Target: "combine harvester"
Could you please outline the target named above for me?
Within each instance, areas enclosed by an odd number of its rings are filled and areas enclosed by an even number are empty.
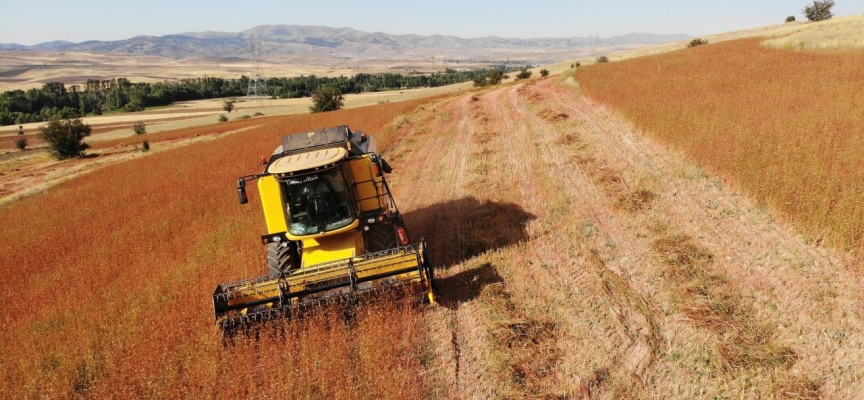
[[[336,303],[353,303],[363,298],[380,298],[381,293],[392,292],[425,298],[434,303],[434,272],[427,254],[425,240],[411,243],[384,176],[392,168],[377,153],[375,139],[360,132],[351,132],[347,125],[284,136],[283,143],[264,164],[264,173],[241,177],[237,183],[241,205],[247,203],[246,182],[256,179],[268,232],[260,238],[267,247],[268,275],[219,285],[212,296],[216,321],[226,335],[261,322],[287,318],[314,307]]]

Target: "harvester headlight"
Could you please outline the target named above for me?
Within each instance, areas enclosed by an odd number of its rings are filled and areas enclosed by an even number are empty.
[[[364,231],[368,231],[370,230],[369,226],[364,226],[363,229]]]
[[[369,218],[367,221],[367,223],[372,224],[376,222],[375,218]]]
[[[272,238],[274,242],[279,242],[281,241],[281,237],[277,236],[276,236]]]

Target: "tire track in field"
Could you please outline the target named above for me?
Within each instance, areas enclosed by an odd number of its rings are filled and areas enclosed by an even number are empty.
[[[570,118],[569,114],[547,107],[548,90],[535,84],[527,84],[515,90],[513,100],[522,104],[527,118],[533,117],[536,124],[544,125],[553,140],[544,147],[543,158],[550,161],[548,167],[553,168],[563,186],[573,185],[579,193],[589,193],[592,185],[604,192],[613,192],[617,198],[615,203],[583,204],[585,213],[604,225],[612,224],[614,217],[609,211],[614,208],[623,208],[629,211],[635,211],[645,206],[652,196],[647,193],[638,198],[629,193],[627,185],[616,172],[591,155],[594,151],[585,143],[580,141],[577,135],[570,130],[582,122],[574,124],[565,124]],[[611,304],[610,308],[623,330],[620,355],[604,370],[608,374],[623,368],[624,376],[618,378],[624,381],[630,377],[640,386],[644,384],[645,374],[653,362],[658,351],[659,330],[655,321],[656,306],[650,304],[648,300],[633,289],[628,280],[609,268],[596,249],[583,245],[580,249],[580,256],[586,259],[587,265],[601,283],[604,295]],[[570,152],[561,152],[562,145],[576,144],[577,154],[581,154],[578,164],[585,173],[584,179],[575,179],[571,169],[564,167],[565,162],[561,155],[571,156]],[[582,393],[597,394],[596,373],[582,389]],[[564,186],[557,190],[566,191]],[[529,111],[535,115],[528,116]]]
[[[750,255],[735,234],[764,242],[760,230],[778,240],[777,250],[812,256],[812,252],[783,237],[787,233],[769,220],[751,224],[734,217],[754,215],[733,196],[671,152],[640,139],[628,125],[585,98],[548,80],[491,89],[441,101],[414,115],[402,130],[403,138],[386,156],[399,171],[390,181],[414,235],[426,234],[443,288],[442,306],[429,308],[426,320],[430,359],[425,378],[435,398],[537,397],[634,398],[676,397],[680,398],[745,397],[756,395],[809,397],[816,393],[853,394],[854,387],[816,386],[813,378],[792,371],[820,356],[791,347],[795,354],[807,354],[790,365],[785,349],[795,342],[776,335],[761,343],[781,351],[767,355],[781,361],[779,370],[755,357],[756,368],[730,369],[715,363],[725,342],[719,331],[701,324],[688,304],[707,299],[691,289],[693,282],[674,278],[677,269],[667,260],[711,253],[713,264],[694,264],[704,282],[716,284],[712,295],[731,295],[714,305],[737,307],[755,325],[786,329],[790,317],[767,309],[751,293],[774,299],[783,293],[774,272],[755,269],[760,255]],[[741,277],[739,264],[773,283],[769,290],[757,287],[753,277]],[[820,342],[816,349],[854,349],[857,338],[844,347]],[[846,299],[856,296],[840,285],[819,284],[843,291],[835,297]],[[540,363],[525,363],[519,354],[533,355]],[[856,373],[847,371],[837,375],[855,381]],[[421,219],[416,213],[443,205]],[[796,325],[812,339],[814,331]],[[827,372],[816,368],[816,381]],[[759,349],[740,341],[746,351]],[[819,270],[813,266],[797,274]]]
[[[750,293],[764,293],[764,287],[750,285],[746,276],[741,282],[739,264],[752,273],[757,260],[741,248],[751,246],[750,242],[739,239],[759,237],[758,231],[778,232],[784,230],[775,224],[749,226],[736,216],[750,213],[746,204],[716,181],[704,175],[687,176],[680,170],[695,169],[672,153],[636,136],[621,120],[612,116],[585,98],[573,98],[566,90],[554,89],[546,92],[552,98],[553,108],[586,119],[586,136],[604,157],[607,163],[625,167],[618,169],[629,179],[636,178],[637,186],[650,188],[661,195],[650,199],[650,207],[634,216],[649,228],[639,235],[647,236],[659,262],[668,266],[662,273],[672,292],[683,299],[683,309],[689,324],[719,335],[714,356],[722,363],[717,368],[736,378],[729,382],[717,382],[712,389],[720,393],[747,394],[761,393],[765,390],[775,395],[809,398],[828,392],[820,386],[823,378],[801,372],[800,364],[806,359],[797,355],[800,350],[789,345],[772,327],[783,327],[796,320],[796,311],[768,312],[760,309]],[[772,235],[784,251],[812,256],[815,251],[789,240],[787,231],[784,235]],[[681,280],[679,264],[688,270],[693,260],[705,259],[704,254],[718,261],[703,264],[687,273],[692,277]],[[730,228],[728,232],[717,228],[719,223]],[[616,190],[607,190],[607,195],[618,196]],[[713,322],[721,322],[723,328],[713,326]],[[796,372],[787,369],[794,363]],[[856,295],[853,290],[842,295]],[[732,249],[738,257],[728,255]],[[802,327],[797,336],[807,329]],[[810,274],[817,268],[808,268]],[[714,246],[717,241],[724,246]]]
[[[391,179],[391,185],[413,235],[425,235],[429,243],[431,259],[436,266],[441,289],[441,305],[428,311],[427,329],[433,361],[429,367],[433,398],[466,398],[477,397],[478,393],[488,393],[494,378],[485,373],[489,368],[484,355],[487,340],[485,330],[478,329],[483,318],[482,310],[474,301],[487,280],[485,269],[472,262],[467,262],[478,249],[471,227],[471,214],[489,211],[481,198],[464,189],[471,180],[473,124],[468,115],[459,111],[467,105],[468,98],[461,97],[428,105],[419,113],[409,116],[413,121],[401,129],[404,136],[400,143],[384,154],[398,171]]]

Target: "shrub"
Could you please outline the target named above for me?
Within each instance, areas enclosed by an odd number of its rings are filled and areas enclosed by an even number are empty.
[[[474,78],[473,82],[473,86],[476,87],[483,87],[487,85],[487,78],[482,76],[479,76]]]
[[[526,79],[531,77],[533,73],[526,68],[522,68],[518,74],[516,76],[516,80]]]
[[[19,125],[17,133],[19,135],[24,135],[25,131],[24,133],[23,126]]]
[[[805,16],[811,21],[816,22],[831,19],[834,15],[831,10],[835,4],[833,0],[814,0],[812,4],[807,6],[802,10]]]
[[[695,47],[701,45],[707,44],[708,43],[707,40],[706,40],[699,38],[695,38],[697,39],[693,39],[687,46],[689,48]]]
[[[26,149],[28,140],[24,137],[20,137],[22,138],[18,138],[15,142],[15,146],[20,150],[22,150]]]
[[[542,77],[547,77],[549,75],[549,71],[545,68],[541,70],[540,73]]]
[[[228,117],[223,114],[224,115],[220,115],[218,119],[219,122],[224,122],[228,121]]]
[[[596,59],[597,64],[598,63],[604,63],[609,62],[608,56],[602,55],[598,57]]]
[[[581,66],[581,62],[577,62],[575,65],[576,68],[577,66],[577,68]]]
[[[242,120],[249,119],[252,117],[248,115],[243,115],[236,118],[234,119],[237,120]]]
[[[83,142],[84,137],[89,136],[91,132],[90,126],[83,123],[79,117],[74,119],[62,120],[55,119],[44,125],[39,127],[39,133],[41,137],[49,146],[51,154],[55,157],[60,160],[83,156],[85,150],[90,146]]]
[[[141,135],[146,133],[146,126],[144,122],[142,121],[137,121],[136,123],[132,125],[132,129],[135,134],[137,135]]]
[[[150,145],[148,140],[144,140],[142,143],[142,146],[141,151],[144,152],[148,152],[150,149]]]
[[[341,109],[344,104],[344,98],[339,88],[331,85],[322,85],[315,90],[312,95],[313,106],[309,109],[313,113],[332,111]]]
[[[229,113],[233,111],[235,107],[235,101],[231,99],[227,99],[223,101],[223,110]]]
[[[256,112],[252,115],[255,117],[262,116],[266,115],[264,113],[260,112]]]
[[[788,16],[785,20],[786,23],[793,22],[797,21],[795,20],[797,19],[793,16]]]

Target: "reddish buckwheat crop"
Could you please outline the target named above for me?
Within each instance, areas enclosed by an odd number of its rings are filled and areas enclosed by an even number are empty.
[[[864,51],[835,52],[785,51],[761,46],[757,38],[716,44],[659,55],[579,69],[576,76],[586,94],[617,111],[649,134],[678,147],[699,163],[742,186],[756,198],[796,221],[813,240],[824,240],[846,249],[864,250],[864,123],[864,67]]]
[[[322,316],[285,327],[280,335],[263,335],[260,340],[241,340],[234,346],[224,346],[213,320],[210,294],[217,283],[263,274],[266,263],[255,235],[263,228],[259,207],[237,205],[233,186],[238,176],[259,171],[258,159],[271,153],[284,134],[341,124],[376,133],[397,116],[408,112],[430,99],[412,101],[319,114],[278,117],[243,122],[255,128],[228,137],[111,165],[0,210],[0,276],[2,280],[0,328],[0,398],[70,397],[177,398],[221,397],[328,398],[415,398],[423,388],[416,370],[422,343],[416,341],[414,311],[394,305],[366,310],[350,321],[332,316]],[[196,135],[203,128],[193,128],[172,133],[177,137]],[[231,130],[243,124],[232,122]]]

